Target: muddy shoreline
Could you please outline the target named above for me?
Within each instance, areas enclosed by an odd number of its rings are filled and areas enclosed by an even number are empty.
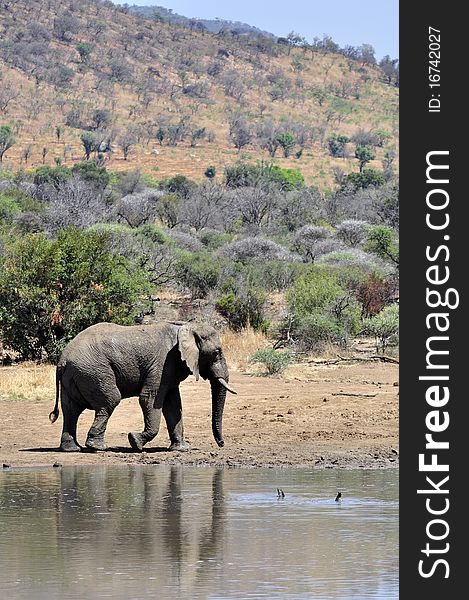
[[[219,448],[212,439],[210,421],[210,400],[208,384],[190,378],[181,385],[183,403],[185,435],[192,448],[189,452],[170,452],[166,425],[162,423],[158,436],[140,453],[133,452],[127,441],[127,432],[141,429],[142,417],[137,399],[123,400],[110,419],[106,437],[108,451],[95,453],[63,453],[58,450],[61,428],[61,416],[54,426],[47,420],[54,398],[53,369],[47,375],[50,379],[50,391],[35,398],[0,397],[0,464],[10,468],[60,465],[181,464],[194,466],[335,469],[372,469],[397,468],[399,464],[398,429],[398,365],[371,361],[334,365],[308,364],[289,371],[286,378],[257,377],[244,373],[233,371],[231,381],[239,393],[227,400],[224,422],[225,447]],[[85,411],[79,422],[78,439],[82,444],[93,419],[92,411]],[[3,368],[0,377],[15,374]]]

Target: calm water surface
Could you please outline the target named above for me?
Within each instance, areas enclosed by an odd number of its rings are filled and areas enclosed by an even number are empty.
[[[14,469],[0,472],[0,598],[34,600],[113,598],[117,600],[160,599],[243,599],[260,598],[345,600],[352,599],[398,599],[398,471],[264,469],[223,469],[162,466],[95,466],[54,469]],[[341,505],[334,501],[338,489],[344,494]],[[285,499],[277,499],[277,486],[285,491]]]

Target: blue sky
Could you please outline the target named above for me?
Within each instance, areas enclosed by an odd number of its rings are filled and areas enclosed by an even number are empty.
[[[127,0],[127,4],[148,5],[161,5],[187,17],[213,18],[217,17],[235,21],[242,21],[283,37],[292,30],[311,40],[316,36],[322,38],[323,34],[329,35],[341,46],[349,45],[358,46],[364,43],[369,43],[375,48],[377,60],[388,54],[393,58],[399,57],[398,32],[398,0],[236,0],[232,2],[220,2],[220,0]],[[126,0],[113,0],[118,4],[124,4]]]

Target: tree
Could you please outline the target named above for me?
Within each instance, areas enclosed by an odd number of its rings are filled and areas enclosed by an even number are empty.
[[[278,135],[278,128],[272,120],[267,120],[262,122],[258,125],[256,133],[259,144],[261,148],[267,150],[270,156],[274,158],[277,150],[279,146]]]
[[[8,150],[17,142],[13,134],[10,126],[6,125],[0,125],[0,162],[3,162],[3,157],[7,150]]]
[[[376,65],[375,50],[372,45],[366,43],[361,45],[358,49],[358,56],[364,65]]]
[[[375,158],[375,153],[367,146],[357,146],[355,150],[355,157],[359,163],[359,172],[362,173],[365,165],[369,162]]]
[[[269,222],[273,215],[274,210],[278,202],[278,192],[270,185],[261,181],[256,186],[239,188],[236,195],[235,200],[236,209],[241,216],[243,224],[246,226],[247,230],[257,233],[261,228],[264,223]]]
[[[218,299],[215,306],[220,314],[227,319],[229,326],[237,332],[249,326],[256,330],[266,331],[269,327],[269,323],[265,318],[265,311],[266,297],[264,291],[254,287],[241,286],[236,289],[223,294]]]
[[[235,146],[238,150],[239,153],[242,148],[250,143],[252,139],[252,134],[251,129],[245,117],[241,115],[236,115],[230,119],[229,126],[229,136]]]
[[[9,104],[19,96],[19,92],[15,85],[10,81],[2,81],[0,88],[0,112],[5,112]]]
[[[291,132],[285,131],[287,132],[282,132],[277,135],[277,140],[279,144],[282,148],[285,158],[289,157],[292,150],[296,143],[295,136]]]
[[[367,241],[364,249],[373,253],[384,259],[393,262],[398,268],[399,264],[399,251],[397,237],[394,231],[389,227],[378,225],[370,227]]]
[[[83,64],[87,64],[91,54],[92,50],[92,49],[91,45],[85,42],[79,42],[75,47],[78,53],[79,53],[80,59]]]
[[[66,13],[56,17],[54,23],[54,30],[59,40],[64,41],[69,41],[80,29],[80,21],[70,13]]]
[[[397,337],[399,330],[399,307],[397,303],[384,308],[381,312],[367,320],[366,325],[366,330],[376,337],[376,350],[384,352],[388,344]]]
[[[148,290],[144,275],[127,260],[110,252],[107,247],[107,237],[101,234],[68,229],[60,232],[57,240],[52,240],[41,234],[31,234],[10,240],[6,244],[0,272],[0,330],[3,341],[24,359],[40,359],[44,353],[50,360],[56,359],[64,345],[84,328],[101,321],[131,324],[132,320],[132,307],[142,293]]]
[[[298,229],[294,236],[293,243],[294,249],[302,255],[305,261],[313,262],[318,253],[318,243],[330,238],[331,234],[327,228],[322,226],[310,225],[308,224]]]
[[[117,142],[123,153],[124,160],[127,160],[129,154],[132,147],[136,145],[137,141],[135,136],[133,132],[129,129],[118,138]]]
[[[96,130],[105,128],[110,126],[112,122],[112,114],[110,110],[104,108],[100,108],[93,111],[92,116],[93,128]]]
[[[89,132],[84,132],[86,133],[81,134],[80,139],[82,143],[84,149],[85,155],[86,160],[89,160],[91,153],[97,150],[97,142],[96,137],[93,133]]]
[[[385,55],[379,63],[379,67],[382,69],[384,77],[386,82],[391,85],[393,83],[398,86],[399,80],[399,59],[391,59],[389,55]]]
[[[334,135],[329,136],[328,142],[328,146],[329,152],[331,156],[336,157],[345,158],[346,152],[346,145],[349,141],[349,137],[342,135]]]
[[[33,149],[31,144],[28,144],[24,149],[22,153],[22,159],[26,162],[24,163],[28,164],[28,161],[32,153],[32,149]]]

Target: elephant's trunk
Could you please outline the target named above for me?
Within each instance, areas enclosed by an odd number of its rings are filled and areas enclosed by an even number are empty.
[[[219,447],[223,447],[224,443],[222,431],[222,423],[223,413],[227,390],[220,382],[218,378],[210,380],[212,399],[212,430],[214,438]]]

